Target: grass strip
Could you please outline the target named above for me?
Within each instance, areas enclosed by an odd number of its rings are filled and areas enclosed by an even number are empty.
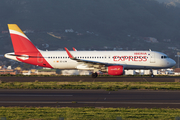
[[[144,108],[146,109],[138,108],[67,108],[63,108],[43,107],[0,107],[0,116],[6,117],[7,120],[58,120],[59,117],[63,117],[67,120],[116,120],[117,117],[121,117],[124,120],[170,120],[174,120],[176,116],[180,116],[180,109],[159,108],[154,108],[150,109]]]
[[[142,89],[159,90],[180,90],[180,83],[178,82],[38,82],[38,80],[35,81],[37,82],[0,82],[0,89],[102,89],[110,91],[113,91],[121,89],[125,89],[129,90],[134,89]]]

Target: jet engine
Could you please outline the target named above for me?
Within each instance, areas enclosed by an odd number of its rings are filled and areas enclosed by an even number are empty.
[[[122,75],[124,74],[124,70],[123,66],[109,66],[107,70],[108,70],[108,74],[111,75],[117,76]]]

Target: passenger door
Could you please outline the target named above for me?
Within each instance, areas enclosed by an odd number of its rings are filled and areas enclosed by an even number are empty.
[[[150,63],[155,63],[155,55],[156,54],[152,53],[150,55]]]

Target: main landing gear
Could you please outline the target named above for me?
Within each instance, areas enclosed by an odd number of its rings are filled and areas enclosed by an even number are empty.
[[[154,70],[150,69],[150,77],[153,78],[154,78],[153,71]]]
[[[92,78],[96,78],[98,76],[97,72],[93,73],[92,74]]]

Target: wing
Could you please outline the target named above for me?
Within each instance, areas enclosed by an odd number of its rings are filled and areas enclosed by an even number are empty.
[[[93,65],[98,65],[109,66],[118,65],[120,64],[115,64],[103,62],[95,61],[90,60],[78,59],[72,55],[66,47],[65,48],[65,49],[68,55],[71,60],[74,60],[78,62],[81,62]]]

